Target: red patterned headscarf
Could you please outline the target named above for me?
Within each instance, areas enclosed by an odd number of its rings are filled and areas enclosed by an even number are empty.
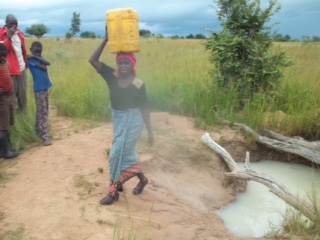
[[[132,53],[118,53],[116,57],[116,61],[118,64],[119,60],[124,59],[124,58],[129,60],[131,63],[133,67],[133,75],[136,75],[136,63],[137,61],[135,55]],[[119,73],[118,71],[118,75],[119,77]]]

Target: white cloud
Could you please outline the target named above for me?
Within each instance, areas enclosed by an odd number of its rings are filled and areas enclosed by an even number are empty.
[[[43,23],[51,29],[51,36],[64,35],[70,27],[73,12],[80,13],[81,21],[81,31],[93,31],[100,35],[104,33],[106,11],[113,9],[130,7],[138,11],[140,19],[140,29],[147,29],[156,34],[173,35],[185,35],[201,33],[206,34],[205,28],[216,30],[220,30],[220,22],[218,22],[215,9],[210,6],[214,5],[214,0],[164,0],[160,1],[148,0],[143,1],[139,0],[98,1],[90,2],[86,0],[37,0],[12,0],[10,1],[1,1],[0,24],[3,25],[6,14],[13,13],[18,19],[20,28],[23,30],[32,24]],[[303,35],[320,35],[318,30],[320,10],[320,0],[278,0],[283,7],[278,14],[271,19],[282,23],[276,26],[282,34],[288,34],[294,37],[300,37]],[[262,0],[262,8],[268,4],[269,0]]]

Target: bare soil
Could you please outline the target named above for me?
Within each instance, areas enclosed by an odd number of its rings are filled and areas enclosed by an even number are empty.
[[[99,205],[99,200],[108,193],[109,170],[108,165],[108,152],[112,143],[112,123],[94,123],[86,121],[77,121],[57,116],[52,109],[50,120],[53,145],[45,147],[39,144],[24,151],[17,159],[0,162],[2,176],[8,176],[7,180],[1,181],[0,204],[0,239],[65,240],[110,240],[118,233],[118,239],[128,239],[129,234],[136,235],[138,239],[163,240],[207,240],[224,239],[237,240],[254,238],[239,238],[229,233],[220,217],[215,214],[216,210],[226,205],[235,199],[235,195],[245,189],[245,182],[228,179],[224,173],[228,171],[226,164],[216,154],[201,143],[200,138],[207,130],[213,139],[226,148],[236,161],[243,161],[247,150],[251,152],[251,160],[256,161],[260,159],[262,151],[258,146],[248,144],[239,132],[228,127],[218,126],[212,129],[202,130],[194,128],[192,120],[185,117],[171,115],[164,112],[152,113],[151,117],[157,143],[151,148],[147,146],[145,132],[138,144],[138,151],[142,165],[149,182],[142,194],[135,197],[131,192],[138,182],[138,178],[131,179],[124,186],[125,193],[121,193],[119,201],[110,206]]]

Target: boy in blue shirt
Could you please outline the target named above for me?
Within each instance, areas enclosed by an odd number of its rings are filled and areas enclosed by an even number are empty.
[[[41,43],[37,41],[32,43],[30,50],[31,52],[27,59],[29,68],[33,78],[33,88],[35,96],[36,106],[36,130],[38,135],[42,140],[43,146],[48,146],[52,144],[49,137],[48,130],[48,117],[49,111],[48,90],[52,85],[48,74],[47,67],[50,66],[50,62],[41,56],[43,48]]]

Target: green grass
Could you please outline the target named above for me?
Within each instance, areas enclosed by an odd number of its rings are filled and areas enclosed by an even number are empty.
[[[320,58],[320,45],[316,43],[274,43],[274,50],[286,50],[288,58],[294,59],[295,64],[286,69],[276,96],[272,97],[265,95],[255,95],[251,101],[246,104],[244,110],[239,112],[238,100],[236,92],[233,88],[223,90],[219,89],[210,77],[208,72],[214,67],[208,62],[209,54],[203,46],[204,40],[160,39],[142,39],[141,50],[137,55],[138,61],[137,70],[138,76],[146,82],[150,106],[153,111],[165,111],[176,114],[195,117],[197,126],[216,124],[218,118],[226,118],[230,121],[242,122],[257,130],[264,128],[269,128],[288,135],[298,135],[311,139],[316,139],[320,136],[319,109],[320,99],[318,95],[320,88],[318,81],[320,74],[319,64]],[[50,100],[57,108],[59,114],[75,118],[110,121],[109,96],[106,84],[102,78],[91,66],[88,61],[91,54],[101,41],[101,39],[74,39],[70,42],[53,39],[41,39],[44,47],[43,55],[52,62],[49,72],[53,85],[50,95]],[[34,142],[36,138],[32,133],[34,126],[34,101],[32,91],[32,78],[28,71],[29,83],[29,110],[26,117],[17,116],[17,123],[13,134],[18,137],[22,144]],[[115,67],[115,55],[109,53],[107,46],[100,59],[110,65]],[[276,116],[279,111],[283,113],[281,120]],[[34,39],[27,39],[28,47]]]
[[[11,179],[17,175],[13,173],[7,173],[7,171],[5,171],[16,164],[16,161],[10,160],[11,161],[5,160],[0,160],[0,187],[3,183],[4,184]]]
[[[316,240],[320,239],[320,205],[319,190],[314,187],[314,184],[313,188],[308,192],[306,197],[303,197],[303,200],[311,206],[309,210],[315,214],[315,219],[311,220],[306,217],[300,212],[288,205],[286,211],[283,215],[283,221],[281,226],[273,226],[271,231],[265,236],[275,239],[295,239],[312,240]]]
[[[305,239],[320,239],[320,202],[319,193],[318,189],[313,188],[313,190],[309,193],[307,198],[308,200],[311,204],[312,209],[311,210],[315,213],[316,217],[315,221],[309,221],[311,220],[305,218],[300,212],[295,211],[291,209],[288,210],[283,224],[285,231],[287,234],[299,236],[303,237]]]
[[[3,240],[21,240],[26,239],[26,234],[25,236],[26,229],[24,227],[20,227],[14,230],[3,232],[5,233],[0,234],[0,239]]]
[[[126,208],[128,215],[126,215],[118,216],[117,220],[114,226],[114,229],[113,240],[145,240],[149,239],[148,236],[148,230],[152,222],[158,224],[158,223],[151,220],[151,215],[153,210],[153,206],[151,207],[148,218],[144,218],[138,217],[133,216],[131,212],[129,203],[126,195],[124,192],[124,196],[126,204]],[[145,225],[144,226],[142,230],[141,225]],[[146,223],[144,224],[140,223],[142,222]]]
[[[78,194],[82,196],[90,194],[95,188],[93,183],[90,182],[86,180],[84,175],[76,175],[74,178],[74,186],[83,190],[83,192]]]

